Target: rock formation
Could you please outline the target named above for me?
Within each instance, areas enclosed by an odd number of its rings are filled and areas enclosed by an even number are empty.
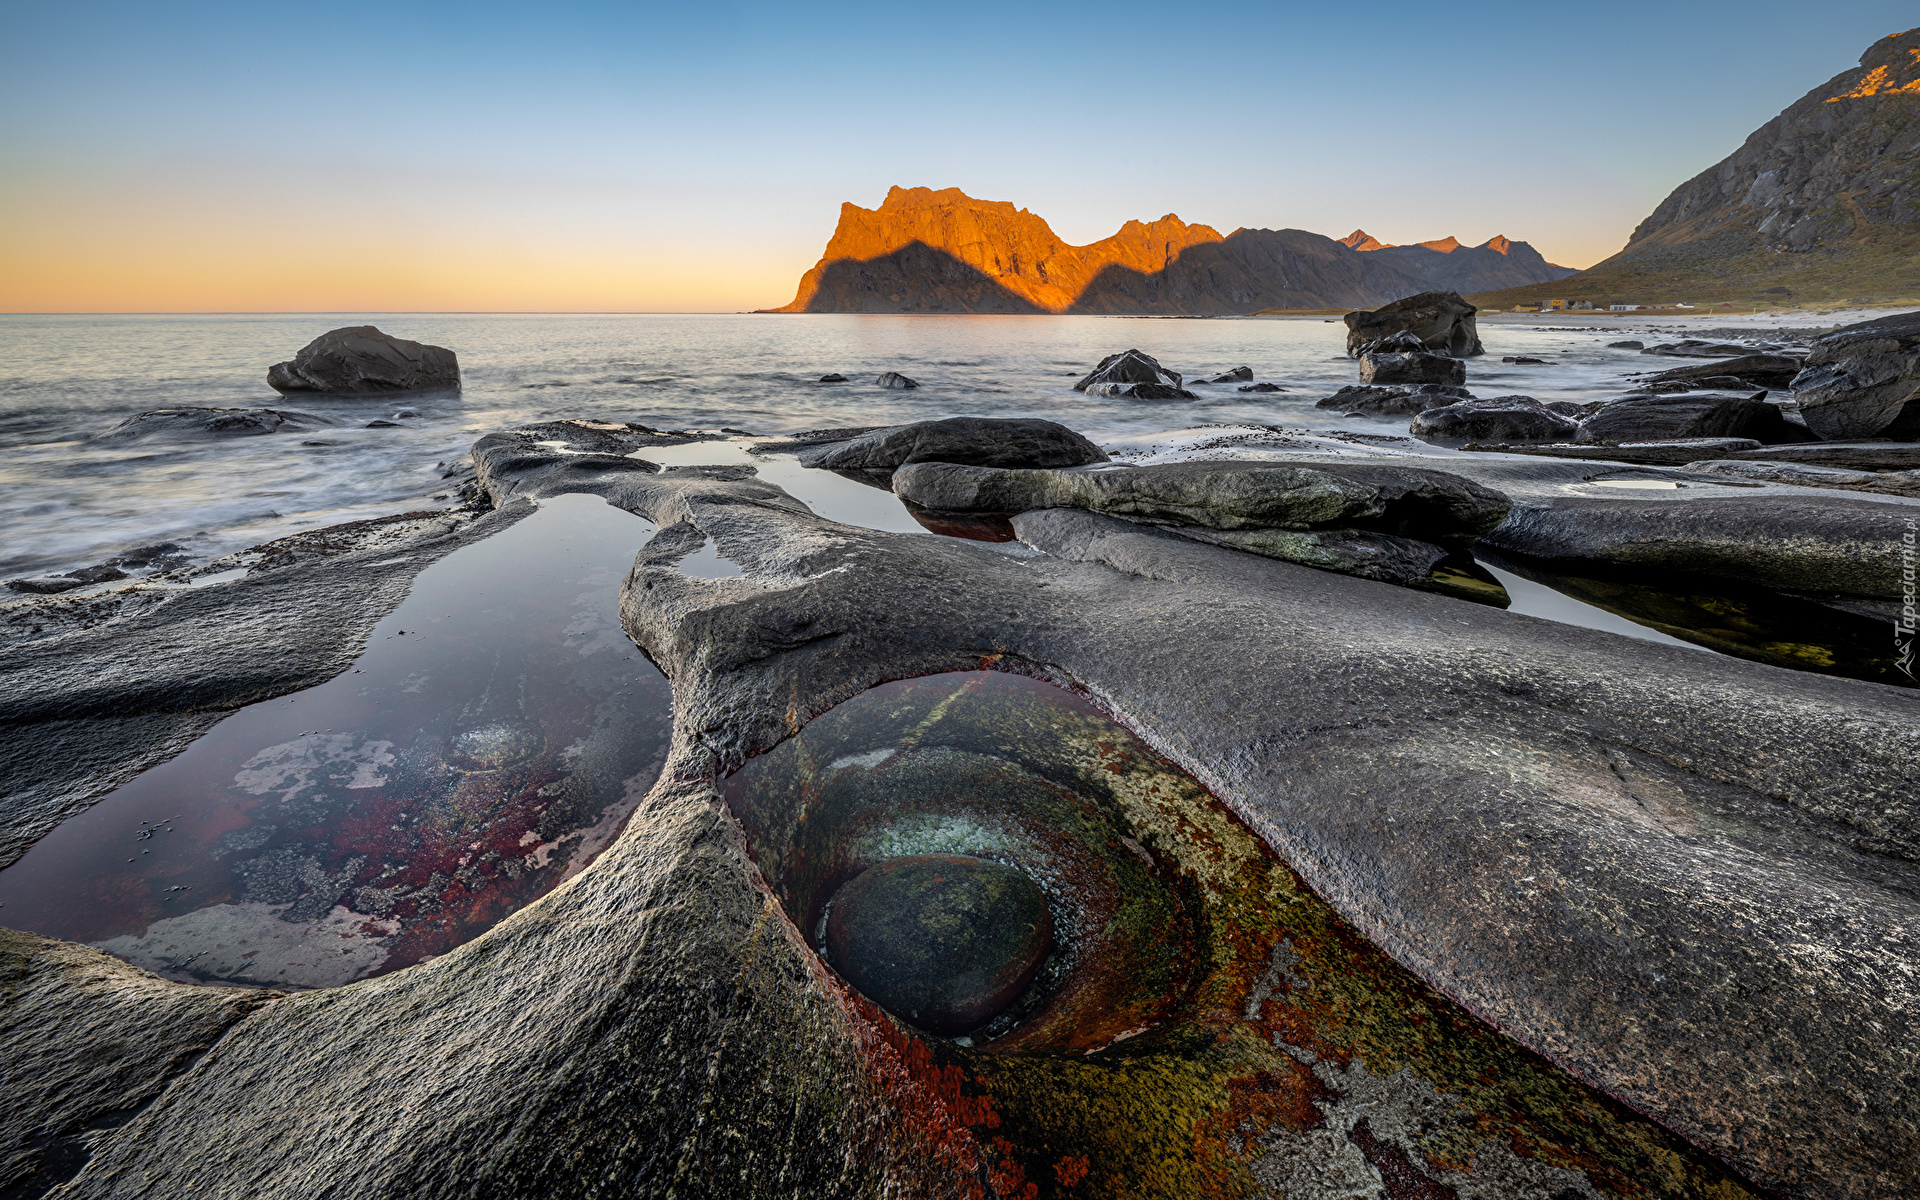
[[[1277,1195],[1518,1196],[1755,1195],[1874,1200],[1910,1190],[1920,1134],[1912,1097],[1917,829],[1910,780],[1919,730],[1909,693],[1560,625],[1245,553],[1102,512],[1053,508],[1012,518],[1033,556],[828,522],[764,480],[579,467],[644,442],[558,423],[485,439],[475,453],[492,498],[590,491],[658,526],[621,592],[622,625],[673,683],[675,732],[666,766],[623,832],[587,871],[449,953],[375,981],[303,994],[223,996],[120,969],[85,948],[0,939],[0,969],[23,1003],[0,1014],[24,1088],[0,1089],[11,1144],[43,1157],[31,1188],[73,1196],[584,1196],[666,1182],[690,1195],[943,1197],[1044,1194]],[[1127,950],[1061,973],[1059,1003],[987,1048],[924,1036],[856,993],[815,949],[804,875],[842,850],[816,797],[865,780],[909,817],[875,829],[997,843],[891,853],[1078,854],[1089,904],[1055,936],[1132,938]],[[132,662],[108,630],[47,640],[6,661],[8,717],[94,728],[33,746],[73,788],[176,746],[175,708],[211,725],[243,672],[250,690],[299,687],[307,663],[261,677],[259,654],[204,655],[205,641],[363,629],[375,570],[396,594],[417,566],[384,554],[289,588],[251,585],[183,601],[151,623],[158,659]],[[1893,578],[1887,500],[1714,488],[1599,496],[1592,464],[1467,459],[1445,472],[1515,501],[1493,538],[1523,546],[1676,556],[1787,581]],[[1443,472],[1302,457],[1257,468],[1297,472],[1343,521],[1383,497],[1347,471]],[[1019,790],[1048,821],[957,822]],[[742,576],[696,579],[679,564],[710,543]],[[150,705],[115,731],[98,720],[116,696]]]
[[[1425,274],[1375,253],[1358,253],[1334,239],[1299,230],[1239,229],[1227,235],[1169,214],[1153,222],[1130,221],[1111,237],[1079,248],[1064,243],[1040,217],[1008,202],[975,200],[956,189],[894,188],[874,211],[847,202],[822,259],[802,277],[794,301],[771,312],[875,312],[1244,314],[1265,309],[1370,305],[1437,286]],[[1526,262],[1531,250],[1510,255],[1487,250],[1488,257],[1510,264]]]
[[[338,328],[313,340],[291,360],[273,365],[268,372],[268,384],[281,393],[360,394],[391,394],[459,390],[460,378],[456,355],[448,349],[390,336],[371,326]]]
[[[1641,303],[1739,298],[1798,301],[1913,296],[1917,282],[1911,265],[1920,248],[1920,28],[1882,38],[1867,49],[1858,64],[1816,87],[1750,136],[1735,153],[1675,189],[1637,228],[1621,252],[1564,282],[1480,295],[1474,298],[1493,308],[1553,296]]]
[[[1471,439],[1497,441],[1553,441],[1572,437],[1579,431],[1579,423],[1551,410],[1532,397],[1511,396],[1507,397],[1462,400],[1451,404],[1423,409],[1414,415],[1409,432],[1424,440]]]
[[[1457,386],[1465,381],[1465,361],[1443,353],[1429,351],[1414,331],[1404,329],[1389,336],[1365,343],[1359,355],[1361,382],[1368,385],[1424,385]]]
[[[218,440],[283,432],[303,432],[331,425],[333,421],[322,416],[289,410],[220,408],[172,408],[147,411],[131,417],[89,439],[96,442],[129,442],[149,440]]]
[[[1086,391],[1095,385],[1119,383],[1147,383],[1179,388],[1183,380],[1182,374],[1164,367],[1154,358],[1136,348],[1103,357],[1092,371],[1073,385],[1073,390]]]
[[[1397,299],[1371,312],[1349,312],[1344,319],[1348,330],[1346,345],[1348,356],[1359,357],[1368,345],[1402,331],[1412,332],[1428,350],[1458,358],[1482,355],[1484,349],[1478,337],[1475,315],[1479,309],[1454,292],[1442,291],[1416,294]]]
[[[1805,361],[1805,370],[1792,380],[1795,401],[1812,432],[1827,440],[1881,437],[1920,441],[1920,311],[1847,326],[1815,341]]]
[[[1079,433],[1051,421],[1036,419],[1000,419],[957,417],[880,429],[861,436],[800,451],[799,458],[809,467],[839,470],[893,470],[907,464],[932,461],[993,467],[1056,468],[1107,462],[1108,455]]]
[[[1581,422],[1579,439],[1584,442],[1634,442],[1654,440],[1727,437],[1751,439],[1764,443],[1789,441],[1781,408],[1765,401],[1765,392],[1749,396],[1692,392],[1679,394],[1631,396],[1607,404]]]

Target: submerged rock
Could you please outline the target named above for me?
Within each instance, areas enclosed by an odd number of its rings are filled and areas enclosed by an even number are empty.
[[[1608,403],[1579,424],[1579,441],[1614,443],[1699,438],[1744,438],[1769,444],[1789,440],[1781,407],[1766,402],[1765,393],[1743,396],[1714,393],[1689,393],[1677,395],[1632,396]]]
[[[880,429],[847,441],[802,451],[799,456],[805,466],[835,470],[891,470],[912,462],[944,462],[996,467],[1050,468],[1076,466],[1108,462],[1108,455],[1079,433],[1055,422],[1038,419],[1002,419],[959,417]]]
[[[996,862],[963,855],[923,854],[886,859],[852,879],[833,896],[826,926],[826,945],[836,970],[871,1000],[911,1024],[935,1033],[960,1034],[979,1027],[1018,998],[1029,986],[1051,947],[1052,925],[1045,898],[1027,874]]]
[[[1239,383],[1251,381],[1253,377],[1253,373],[1250,367],[1244,365],[1195,382],[1206,384],[1218,384]]]
[[[1093,371],[1073,385],[1073,390],[1085,392],[1097,384],[1152,384],[1180,390],[1183,376],[1178,372],[1162,367],[1155,358],[1136,349],[1128,350],[1104,357]]]
[[[1349,357],[1360,357],[1368,346],[1403,331],[1415,336],[1427,350],[1458,359],[1484,354],[1475,323],[1477,308],[1453,291],[1423,293],[1397,300],[1371,312],[1359,311],[1346,314],[1344,321],[1348,331],[1346,346]]]
[[[1645,348],[1643,342],[1638,340],[1623,340],[1606,344],[1609,348],[1633,350],[1637,351]]]
[[[1268,382],[1259,382],[1239,387],[1237,391],[1251,393],[1273,393],[1287,391],[1285,387]]]
[[[456,355],[451,350],[387,335],[373,326],[339,328],[322,335],[300,350],[294,359],[271,366],[266,382],[280,393],[387,394],[459,390],[461,380]]]
[[[1666,343],[1644,348],[1639,352],[1648,355],[1711,358],[1730,358],[1746,356],[1771,347],[1758,347],[1733,343],[1712,342],[1695,339],[1684,339],[1673,343]]]
[[[823,383],[841,383],[848,382],[848,377],[837,373],[829,373],[819,378],[818,382]]]
[[[1795,400],[1810,429],[1825,440],[1886,437],[1904,440],[1920,439],[1920,311],[1847,326],[1813,342],[1802,372],[1791,381]]]
[[[1410,433],[1424,440],[1468,439],[1500,441],[1548,441],[1565,439],[1575,435],[1581,426],[1575,420],[1551,410],[1532,397],[1511,396],[1494,398],[1464,400],[1419,411],[1411,422]]]
[[[1400,384],[1459,385],[1465,380],[1465,364],[1460,359],[1426,351],[1413,333],[1403,331],[1368,345],[1360,354],[1360,378],[1363,383],[1382,385]]]
[[[169,408],[147,411],[128,418],[117,425],[90,438],[93,442],[114,443],[153,440],[218,440],[286,432],[303,432],[334,425],[334,421],[326,417],[290,410],[234,408]]]
[[[881,374],[876,380],[877,385],[885,388],[902,390],[915,389],[921,386],[918,382],[899,373],[890,371]]]
[[[1104,382],[1089,385],[1085,390],[1087,395],[1101,397],[1119,397],[1153,400],[1198,399],[1196,394],[1181,387],[1157,383],[1133,382]]]

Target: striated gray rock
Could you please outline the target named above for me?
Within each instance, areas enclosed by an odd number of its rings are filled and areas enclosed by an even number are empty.
[[[843,442],[802,450],[799,456],[805,466],[836,470],[891,470],[910,463],[945,462],[994,467],[1047,468],[1078,466],[1108,462],[1108,455],[1083,436],[1062,425],[1047,420],[958,417],[882,429]]]
[[[1343,318],[1348,329],[1347,352],[1350,357],[1360,357],[1368,345],[1404,331],[1413,334],[1428,350],[1456,358],[1463,358],[1483,354],[1474,317],[1478,309],[1455,292],[1439,291],[1404,297],[1371,312],[1359,311],[1349,313]]]
[[[1379,385],[1461,385],[1465,378],[1465,364],[1461,359],[1426,351],[1414,333],[1403,331],[1367,345],[1359,354],[1361,383]]]
[[[1499,452],[1573,459],[1600,460],[1614,462],[1682,466],[1693,463],[1704,456],[1728,454],[1758,448],[1760,443],[1752,439],[1732,438],[1696,438],[1628,443],[1602,446],[1587,444],[1512,445],[1501,443],[1470,443],[1460,448],[1467,451]]]
[[[1098,384],[1148,384],[1180,389],[1182,382],[1182,374],[1161,366],[1156,359],[1136,349],[1128,350],[1104,357],[1093,371],[1073,385],[1073,389],[1084,392]]]
[[[1357,412],[1369,416],[1390,416],[1409,415],[1475,398],[1466,388],[1448,384],[1422,384],[1409,387],[1350,385],[1343,387],[1333,395],[1317,401],[1315,407],[1347,413]]]
[[[1744,438],[1767,444],[1789,441],[1781,408],[1766,402],[1764,391],[1750,396],[1704,393],[1632,396],[1608,403],[1581,423],[1577,440],[1595,443],[1612,443],[1701,438]]]
[[[902,390],[913,389],[921,386],[918,382],[902,374],[890,371],[881,374],[875,381],[877,385],[885,388]]]
[[[1920,499],[1920,470],[1880,472],[1850,470],[1790,462],[1773,462],[1737,459],[1716,459],[1687,462],[1688,471],[1803,486],[1874,492]]]
[[[918,506],[935,510],[1015,513],[1054,507],[1074,507],[1156,523],[1197,526],[1217,530],[1280,529],[1363,529],[1461,546],[1498,525],[1508,509],[1501,494],[1444,472],[1403,465],[1371,462],[1321,462],[1310,468],[1229,461],[1184,463],[1087,471],[1017,471],[928,463],[904,467],[893,476],[895,493]]]
[[[111,428],[88,439],[98,443],[122,443],[164,440],[220,440],[288,432],[303,432],[335,425],[334,421],[323,416],[288,410],[232,408],[169,408],[144,412],[128,418]]]
[[[1445,547],[1427,541],[1353,528],[1299,531],[1278,529],[1214,530],[1180,526],[1178,533],[1202,542],[1321,569],[1406,587],[1425,586],[1438,564],[1450,553]]]
[[[1791,381],[1796,402],[1811,431],[1828,440],[1882,437],[1920,441],[1920,311],[1847,326],[1815,341],[1806,359],[1805,369]]]
[[[1410,433],[1424,440],[1554,441],[1574,437],[1581,427],[1574,419],[1551,410],[1532,397],[1511,396],[1460,401],[1419,411],[1410,423]]]
[[[461,380],[456,356],[451,350],[393,337],[371,326],[336,328],[310,342],[293,359],[270,367],[266,382],[280,393],[363,394],[391,394],[459,390]]]
[[[1756,460],[1797,462],[1830,467],[1868,471],[1892,471],[1920,469],[1920,445],[1876,440],[1839,443],[1831,442],[1769,446],[1741,453],[1737,457]]]

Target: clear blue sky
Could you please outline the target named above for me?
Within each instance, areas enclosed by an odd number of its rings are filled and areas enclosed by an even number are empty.
[[[952,186],[1033,209],[1075,244],[1168,212],[1219,227],[1299,227],[1340,237],[1358,225],[1389,242],[1507,233],[1572,266],[1604,258],[1673,186],[1731,152],[1754,127],[1855,60],[1872,40],[1920,22],[1911,3],[1746,2],[1009,4],[177,3],[7,2],[0,51],[0,259],[0,308],[524,308],[736,309],[782,303],[824,245],[843,199],[874,206],[890,184]]]

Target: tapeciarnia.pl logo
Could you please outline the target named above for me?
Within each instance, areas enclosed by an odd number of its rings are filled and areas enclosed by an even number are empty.
[[[1915,678],[1914,671],[1916,652],[1916,628],[1920,626],[1920,613],[1916,613],[1916,543],[1920,538],[1920,520],[1907,517],[1901,541],[1902,592],[1903,604],[1900,616],[1895,623],[1896,666],[1911,679]]]

